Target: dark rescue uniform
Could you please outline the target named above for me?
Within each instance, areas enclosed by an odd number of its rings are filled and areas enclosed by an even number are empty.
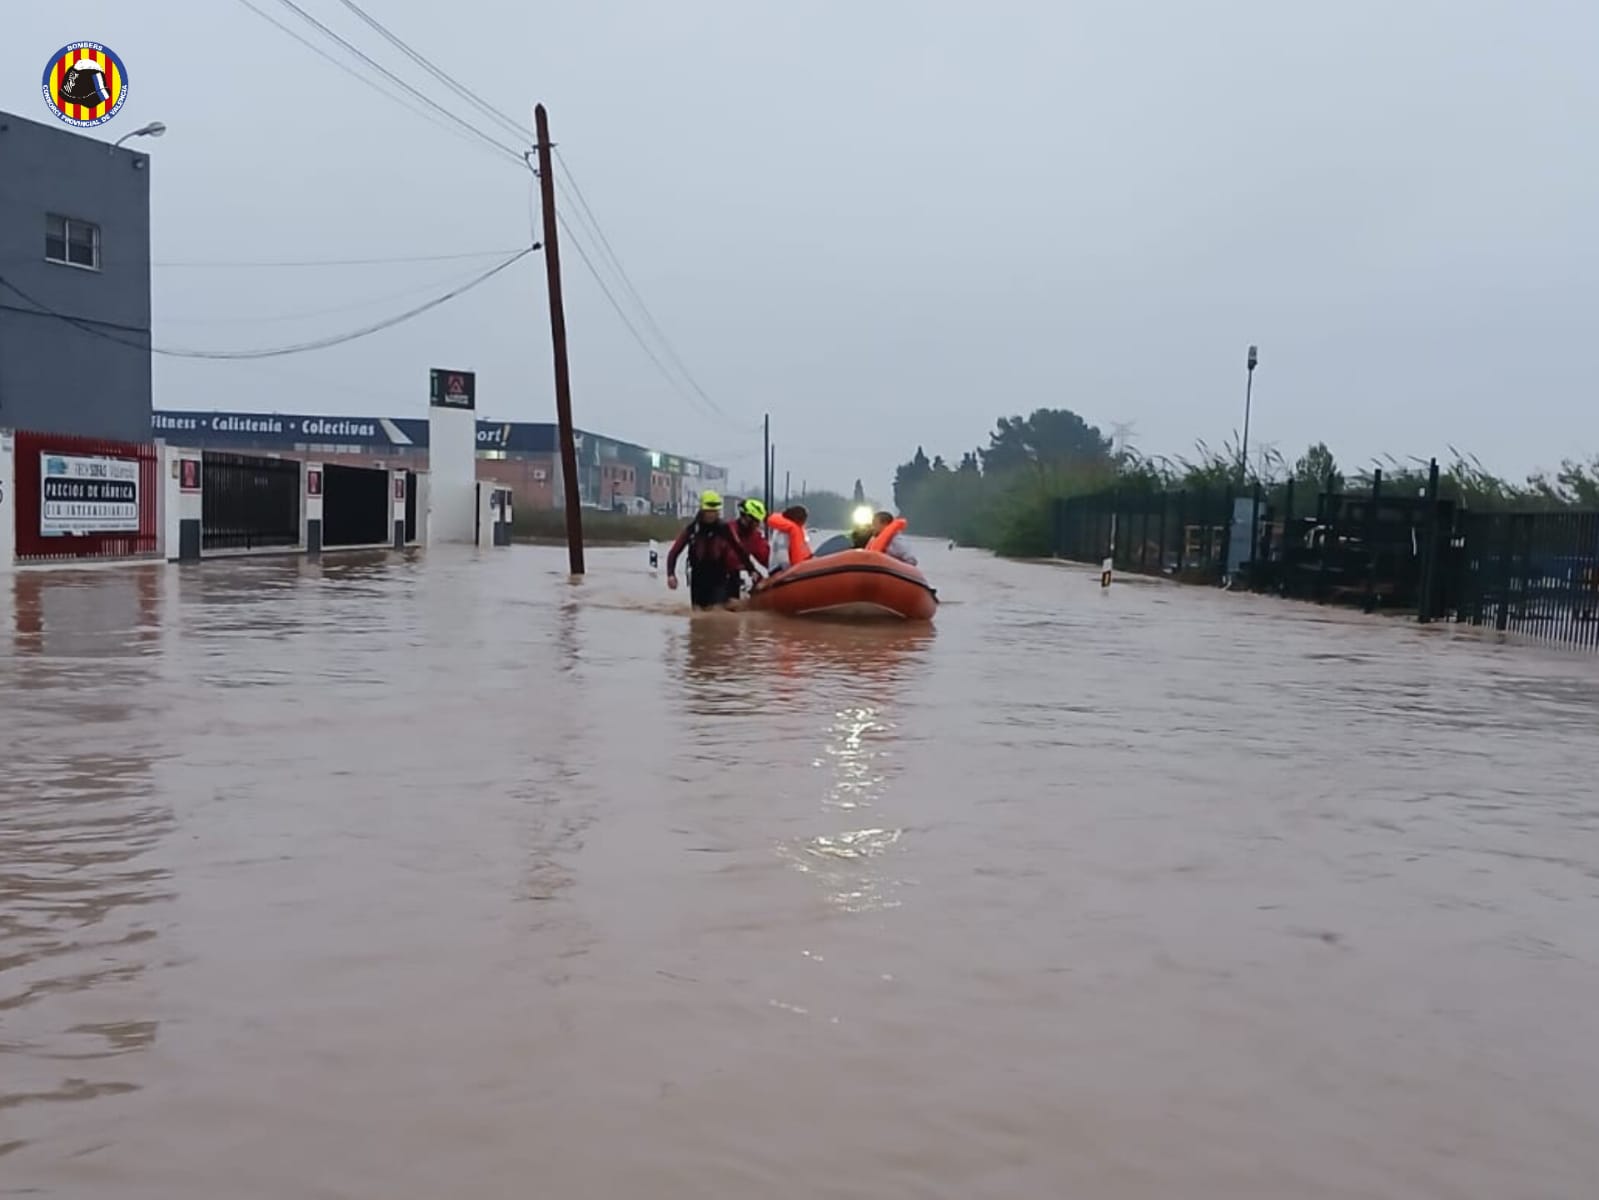
[[[697,517],[678,536],[668,554],[666,569],[669,576],[674,574],[678,558],[686,552],[688,578],[691,602],[695,608],[717,607],[738,598],[740,591],[740,570],[755,572],[753,561],[730,526],[724,520],[707,525]]]

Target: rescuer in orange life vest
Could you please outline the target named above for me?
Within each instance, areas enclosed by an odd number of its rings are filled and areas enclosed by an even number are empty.
[[[740,569],[746,570],[758,577],[758,571],[753,560],[730,526],[722,520],[722,497],[714,491],[706,491],[702,493],[700,514],[678,535],[668,554],[666,568],[668,588],[676,590],[678,583],[675,572],[678,559],[686,550],[691,602],[696,609],[725,607],[738,598],[740,591]]]
[[[918,566],[918,561],[901,538],[901,531],[907,526],[904,517],[896,518],[888,511],[879,511],[874,514],[869,527],[858,531],[854,539],[856,546],[885,554],[910,566]]]
[[[805,527],[808,520],[808,511],[804,505],[792,505],[780,514],[771,514],[768,518],[769,526],[785,536],[787,544],[787,566],[797,566],[812,557]]]

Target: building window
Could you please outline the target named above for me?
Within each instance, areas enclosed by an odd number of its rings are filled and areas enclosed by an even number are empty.
[[[98,226],[88,222],[56,215],[48,215],[45,242],[45,256],[48,261],[95,270],[100,269],[100,230]]]

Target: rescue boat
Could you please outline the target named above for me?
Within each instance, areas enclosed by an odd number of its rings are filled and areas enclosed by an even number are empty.
[[[885,554],[868,549],[850,549],[821,554],[760,581],[748,595],[747,608],[790,616],[812,616],[896,618],[912,621],[931,621],[938,606],[937,594],[920,570]]]

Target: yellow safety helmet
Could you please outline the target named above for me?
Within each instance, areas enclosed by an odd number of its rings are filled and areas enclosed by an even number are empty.
[[[748,516],[757,521],[764,521],[767,515],[767,509],[761,500],[753,498],[745,498],[739,506],[740,513]]]
[[[720,510],[722,506],[722,497],[715,490],[706,490],[701,493],[700,500],[700,506],[702,510]]]

